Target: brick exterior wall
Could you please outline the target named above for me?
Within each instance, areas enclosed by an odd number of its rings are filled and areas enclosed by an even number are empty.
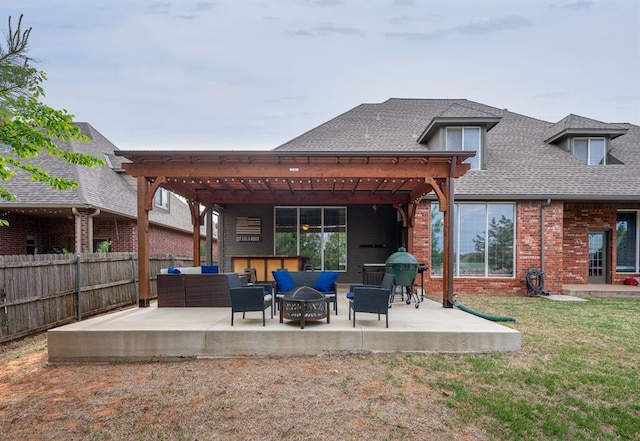
[[[640,209],[640,205],[636,204],[619,205],[609,204],[567,203],[565,207],[564,224],[564,235],[563,246],[565,250],[564,261],[564,276],[563,283],[570,284],[588,284],[588,234],[589,230],[599,230],[608,232],[610,245],[608,249],[607,263],[609,268],[608,279],[610,284],[622,284],[625,278],[638,276],[638,273],[616,273],[616,258],[617,250],[615,245],[617,241],[616,232],[616,224],[617,210],[626,209],[636,210]]]
[[[74,231],[74,222],[70,221],[65,218],[51,218],[39,217],[15,214],[9,214],[1,217],[9,221],[9,226],[5,227],[0,227],[0,254],[5,255],[22,255],[27,253],[27,235],[34,235],[36,238],[37,253],[43,253],[55,250],[61,251],[68,246],[68,239],[73,245]]]
[[[181,233],[162,227],[151,225],[150,228],[150,253],[169,253],[174,255],[187,256],[193,257],[193,239],[192,234],[186,233]]]
[[[0,227],[0,255],[22,255],[27,253],[27,234],[36,236],[37,253],[56,252],[62,252],[64,248],[71,253],[75,253],[75,219],[41,217],[12,214],[8,214],[1,217],[9,221],[9,227]],[[137,253],[137,229],[135,220],[120,218],[98,216],[93,219],[93,239],[112,240],[111,252],[128,252]],[[150,253],[167,253],[179,256],[193,257],[192,234],[177,231],[151,224],[149,232],[150,236]],[[81,251],[85,252],[88,248],[88,218],[86,213],[81,213],[81,222],[83,242]],[[218,256],[217,245],[214,240],[214,258]]]
[[[516,204],[516,268],[514,277],[454,277],[454,289],[456,294],[497,294],[526,295],[525,277],[530,268],[541,268],[541,237],[540,233],[541,211],[544,201],[524,201]],[[552,202],[549,206],[544,208],[545,224],[545,289],[556,294],[561,293],[563,268],[563,242],[562,238],[563,202]],[[430,242],[431,206],[430,202],[423,202],[416,212],[414,231],[414,256],[421,262],[426,262],[430,267]],[[442,277],[431,277],[431,273],[428,269],[424,275],[425,292],[442,294]],[[420,275],[415,282],[420,284]]]

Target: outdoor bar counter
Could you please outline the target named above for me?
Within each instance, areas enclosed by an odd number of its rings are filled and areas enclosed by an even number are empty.
[[[304,267],[304,263],[307,258],[303,256],[277,255],[237,255],[231,257],[232,272],[243,273],[245,269],[250,268],[256,269],[257,282],[274,282],[272,271],[283,268],[292,271],[301,271]]]

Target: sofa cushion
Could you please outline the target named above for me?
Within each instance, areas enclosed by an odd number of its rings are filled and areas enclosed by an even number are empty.
[[[334,292],[334,285],[336,281],[338,276],[337,272],[326,271],[322,271],[319,276],[314,285],[313,288],[323,293]]]
[[[202,274],[213,273],[218,273],[218,265],[202,265],[201,268],[201,272]]]
[[[277,284],[279,292],[286,292],[296,287],[288,271],[277,271],[273,270],[272,273],[275,280]]]

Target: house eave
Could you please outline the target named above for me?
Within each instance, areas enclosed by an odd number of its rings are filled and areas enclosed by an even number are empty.
[[[545,143],[551,144],[560,140],[567,137],[584,136],[596,136],[607,137],[610,139],[614,139],[625,134],[628,131],[625,129],[609,129],[605,130],[601,129],[565,129],[550,137],[545,140]]]

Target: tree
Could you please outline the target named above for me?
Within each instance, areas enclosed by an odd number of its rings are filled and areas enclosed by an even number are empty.
[[[513,270],[513,256],[514,246],[513,242],[514,232],[514,222],[503,214],[497,222],[494,216],[491,220],[488,231],[488,259],[489,269],[492,274],[512,274]],[[475,250],[480,255],[484,255],[485,251],[485,238],[483,234],[473,239]]]
[[[106,163],[102,160],[87,154],[65,150],[58,147],[56,141],[78,140],[85,141],[86,137],[77,126],[73,125],[73,115],[64,110],[56,110],[39,101],[44,95],[42,84],[46,79],[46,74],[31,65],[36,61],[27,56],[28,42],[32,28],[22,31],[22,14],[18,21],[17,28],[13,30],[11,16],[8,20],[8,32],[6,36],[6,47],[0,43],[0,142],[9,148],[0,150],[0,179],[7,181],[19,170],[29,173],[33,181],[46,183],[59,190],[73,189],[79,185],[74,180],[54,176],[39,166],[34,165],[29,161],[46,151],[50,155],[63,159],[72,164],[92,167]],[[6,200],[15,200],[16,196],[0,185],[0,197]],[[0,225],[7,225],[6,221],[0,219]]]

